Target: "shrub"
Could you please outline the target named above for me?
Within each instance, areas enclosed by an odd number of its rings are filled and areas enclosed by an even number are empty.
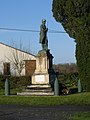
[[[14,76],[16,77],[12,76],[9,76],[6,78],[10,80],[10,88],[13,89],[22,89],[23,87],[27,87],[26,86],[31,84],[31,77],[29,76],[22,76],[18,77]],[[0,75],[0,89],[4,89],[5,83],[5,77]]]

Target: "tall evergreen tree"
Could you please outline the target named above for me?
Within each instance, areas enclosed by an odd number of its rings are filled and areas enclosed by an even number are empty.
[[[71,37],[75,39],[76,43],[76,57],[77,63],[79,74],[81,80],[82,86],[85,91],[90,91],[90,0],[53,0],[52,8],[53,16],[55,17],[56,21],[61,23],[65,30],[69,35]]]

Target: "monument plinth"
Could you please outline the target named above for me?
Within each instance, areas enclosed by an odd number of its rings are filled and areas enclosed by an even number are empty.
[[[32,84],[50,84],[50,70],[52,67],[52,60],[53,56],[51,55],[49,50],[45,51],[46,50],[42,50],[40,51],[39,51],[36,57],[36,69],[32,77]]]

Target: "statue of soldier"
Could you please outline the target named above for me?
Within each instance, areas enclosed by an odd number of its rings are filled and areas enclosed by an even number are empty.
[[[39,43],[43,44],[42,45],[42,50],[43,50],[47,51],[48,49],[48,42],[47,35],[48,27],[47,29],[45,23],[46,25],[46,20],[44,19],[42,19],[42,23],[40,27],[40,36]]]

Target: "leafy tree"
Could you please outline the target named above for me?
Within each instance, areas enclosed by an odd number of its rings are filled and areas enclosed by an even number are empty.
[[[78,79],[78,75],[77,66],[75,63],[70,63],[72,64],[64,63],[66,64],[61,64],[53,65],[54,70],[57,72],[58,72],[58,79],[61,83],[66,85],[67,87],[67,85],[72,86],[76,85]]]
[[[52,8],[53,14],[54,18],[55,16],[56,21],[60,22],[64,28],[67,33],[68,33],[70,37],[74,38],[76,43],[76,55],[77,63],[79,74],[82,84],[83,89],[87,91],[90,91],[90,1],[88,0],[53,0]]]
[[[64,63],[66,64],[59,64],[55,65],[55,63],[53,66],[54,70],[59,72],[60,73],[66,74],[70,73],[74,73],[78,72],[77,67],[78,66],[74,63],[70,63],[72,64]]]

